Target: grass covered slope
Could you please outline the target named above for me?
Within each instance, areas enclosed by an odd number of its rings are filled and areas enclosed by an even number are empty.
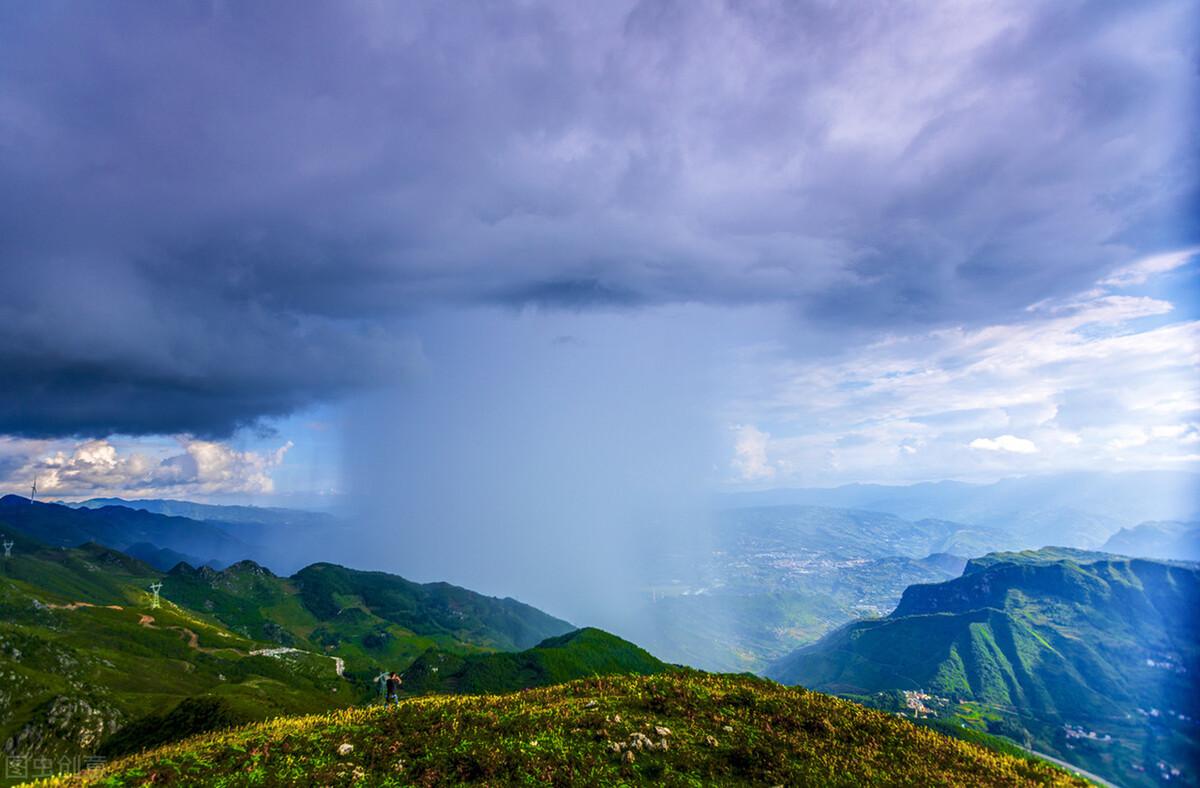
[[[277,720],[228,732],[206,735],[110,764],[100,772],[59,779],[52,785],[225,785],[298,784],[423,785],[480,782],[495,784],[786,784],[790,785],[935,784],[1087,784],[1046,764],[998,754],[909,723],[890,715],[827,696],[744,676],[721,676],[687,671],[644,677],[590,679],[502,696],[430,696],[407,700],[398,709],[358,708],[318,716]]]
[[[511,599],[497,599],[445,584],[418,584],[393,576],[318,564],[292,578],[282,578],[247,560],[218,571],[179,564],[167,574],[118,551],[92,543],[75,548],[48,547],[4,524],[4,533],[15,542],[12,558],[0,558],[0,749],[34,758],[128,752],[231,721],[251,721],[282,714],[316,713],[374,697],[372,679],[382,668],[401,670],[430,648],[463,655],[498,648],[525,648],[571,629],[570,625]],[[162,582],[162,607],[151,610],[149,585]]]
[[[275,658],[250,653],[266,645],[228,629],[204,610],[193,610],[165,601],[162,607],[150,610],[147,586],[162,576],[156,570],[119,552],[94,544],[72,549],[48,548],[23,538],[11,558],[0,560],[0,699],[0,744],[6,752],[53,758],[96,752],[110,736],[150,715],[166,712],[188,698],[204,695],[219,699],[232,718],[249,721],[279,714],[312,713],[353,702],[354,686],[336,674],[334,659],[315,653],[291,653]]]
[[[440,650],[427,651],[403,673],[404,689],[409,694],[445,693],[472,694],[507,692],[556,684],[582,677],[605,675],[649,675],[664,672],[669,667],[638,646],[596,628],[585,628],[543,641],[534,648],[516,653],[500,653],[460,656]]]
[[[383,572],[354,570],[328,563],[316,563],[303,569],[291,578],[306,608],[323,621],[330,621],[351,608],[358,609],[417,634],[457,642],[473,643],[488,649],[515,650],[532,647],[547,637],[565,633],[573,629],[568,623],[511,598],[491,597],[443,582],[420,584]]]
[[[167,710],[190,696],[209,695],[221,699],[232,716],[245,721],[280,714],[311,713],[353,701],[349,684],[335,673],[333,660],[317,654],[292,654],[277,659],[249,653],[261,645],[225,628],[206,615],[170,604],[151,611],[146,586],[159,575],[151,568],[116,551],[90,544],[78,549],[37,548],[26,541],[12,559],[0,559],[0,675],[5,679],[0,694],[0,742],[6,752],[53,758],[95,752],[113,734],[151,714]]]
[[[778,662],[769,673],[774,678],[828,692],[860,696],[885,708],[953,719],[1052,754],[1125,784],[1153,783],[1161,772],[1176,768],[1195,781],[1190,765],[1200,756],[1200,742],[1194,722],[1200,712],[1193,679],[1200,667],[1200,636],[1191,617],[1200,603],[1200,566],[1139,560],[1060,548],[990,555],[970,562],[961,577],[941,584],[910,586],[896,610],[886,619],[854,623]]]

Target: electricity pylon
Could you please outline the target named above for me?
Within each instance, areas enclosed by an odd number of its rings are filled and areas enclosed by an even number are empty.
[[[153,593],[153,597],[151,603],[151,608],[156,609],[160,608],[160,593],[162,586],[162,582],[154,582],[149,587]]]

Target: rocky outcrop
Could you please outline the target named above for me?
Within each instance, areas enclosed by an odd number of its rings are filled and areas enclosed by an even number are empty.
[[[59,695],[49,700],[37,709],[30,720],[4,742],[3,752],[8,755],[52,754],[64,750],[88,752],[94,750],[105,737],[117,731],[123,722],[122,713],[104,701]]]

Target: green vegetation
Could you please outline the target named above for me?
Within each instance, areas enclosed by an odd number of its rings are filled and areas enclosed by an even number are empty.
[[[547,637],[568,632],[571,625],[515,600],[489,597],[445,583],[417,584],[387,573],[357,571],[322,562],[303,569],[291,579],[299,589],[302,603],[323,622],[334,621],[348,610],[358,610],[434,640],[469,642],[486,648],[503,650],[529,648]]]
[[[213,725],[324,711],[373,697],[372,677],[382,668],[401,670],[429,648],[460,655],[527,647],[571,629],[570,625],[513,600],[491,598],[445,584],[421,585],[381,573],[356,572],[331,565],[312,566],[291,578],[279,578],[254,562],[240,562],[223,571],[179,565],[166,574],[120,552],[91,543],[78,548],[47,547],[4,524],[0,529],[16,542],[12,558],[0,562],[0,738],[6,752],[41,758],[125,751],[185,735]],[[149,584],[162,581],[163,607],[151,610]]]
[[[522,689],[552,685],[583,677],[613,675],[649,675],[664,672],[669,667],[634,644],[598,629],[585,628],[558,637],[547,639],[534,648],[522,652],[460,656],[440,650],[430,650],[417,659],[403,674],[405,693],[416,695],[434,693],[474,694],[509,692]]]
[[[1087,784],[1045,763],[1002,755],[850,702],[749,677],[677,671],[650,677],[597,678],[502,696],[431,696],[404,701],[397,709],[359,708],[310,717],[281,719],[231,731],[205,735],[113,763],[99,771],[54,780],[53,786],[326,784],[330,785],[537,784],[787,785],[940,784],[1020,784],[1083,785]]]
[[[995,554],[969,562],[962,577],[944,583],[909,587],[894,613],[885,619],[854,623],[776,663],[768,673],[776,679],[830,692],[859,696],[886,709],[962,723],[973,729],[1002,735],[1125,784],[1154,782],[1175,767],[1186,780],[1200,753],[1195,721],[1200,710],[1192,679],[1200,668],[1200,639],[1191,617],[1200,602],[1200,567],[1056,548],[1050,550]],[[898,704],[896,693],[910,693]]]
[[[250,655],[263,644],[230,630],[208,613],[167,602],[150,611],[148,585],[162,576],[149,566],[110,549],[89,544],[77,549],[44,548],[25,538],[10,560],[0,561],[0,673],[5,679],[0,698],[0,740],[8,753],[53,758],[96,752],[105,740],[136,721],[166,712],[186,698],[205,696],[222,699],[242,719],[253,720],[281,714],[314,712],[349,703],[366,690],[336,675],[333,661],[326,656],[298,652],[275,657]]]

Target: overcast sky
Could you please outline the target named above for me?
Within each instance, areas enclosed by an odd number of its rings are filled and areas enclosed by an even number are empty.
[[[335,493],[395,494],[414,479],[445,496],[486,489],[475,505],[553,488],[586,501],[618,489],[631,501],[733,488],[1000,476],[1071,469],[1200,469],[1197,283],[1200,245],[1197,8],[1194,2],[600,3],[96,3],[46,1],[0,5],[0,484],[23,493],[36,476],[47,497],[122,495],[310,502]]]

